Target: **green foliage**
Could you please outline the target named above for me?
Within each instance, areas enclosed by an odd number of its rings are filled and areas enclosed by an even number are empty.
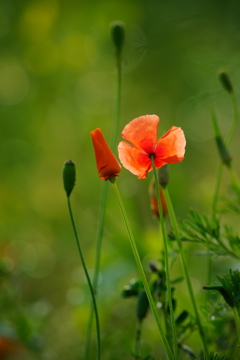
[[[225,274],[222,276],[217,276],[219,280],[222,284],[225,289],[231,298],[234,306],[237,308],[239,313],[240,313],[240,273],[238,269],[234,270],[230,269],[229,272],[229,274]]]
[[[217,354],[218,353],[210,352],[210,360],[227,360],[227,358],[225,356]],[[207,359],[206,355],[204,358],[205,359]]]
[[[238,187],[236,185],[232,184],[231,184],[228,191],[228,196],[222,196],[221,198],[217,209],[219,213],[232,213],[230,214],[240,215],[240,191]]]
[[[186,241],[198,243],[204,245],[212,251],[218,255],[228,255],[234,258],[239,259],[239,255],[236,251],[240,249],[240,238],[231,227],[226,225],[222,225],[220,219],[215,216],[210,216],[202,215],[198,212],[190,209],[188,216],[186,220],[180,222],[180,225],[182,233],[182,241]],[[174,240],[175,238],[174,233],[169,234],[170,239]]]

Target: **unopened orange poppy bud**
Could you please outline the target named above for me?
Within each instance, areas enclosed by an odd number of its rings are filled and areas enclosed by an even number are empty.
[[[149,190],[150,202],[150,206],[153,213],[156,217],[159,217],[159,211],[157,199],[155,184],[154,180],[152,180],[150,184]],[[164,197],[163,193],[161,190],[161,188],[159,184],[160,193],[160,197],[162,208],[163,216],[165,217],[167,214],[167,206]]]
[[[121,167],[118,161],[108,145],[100,129],[94,129],[96,130],[90,132],[91,134],[94,148],[97,166],[98,172],[100,178],[106,180],[110,179],[112,177],[117,177],[118,175],[121,171]]]

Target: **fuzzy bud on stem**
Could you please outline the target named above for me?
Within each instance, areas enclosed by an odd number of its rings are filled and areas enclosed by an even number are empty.
[[[226,71],[222,71],[218,74],[219,78],[219,79],[223,87],[227,92],[231,94],[232,92],[233,94],[233,89],[231,81],[227,72]]]
[[[149,308],[149,302],[145,290],[141,290],[138,295],[136,311],[136,315],[140,323],[146,316]]]
[[[71,160],[69,160],[64,163],[63,172],[63,182],[64,188],[66,192],[67,197],[69,197],[70,196],[75,185],[76,179],[76,170],[75,163]]]
[[[158,180],[160,185],[164,188],[166,187],[169,182],[170,179],[169,168],[168,164],[165,165],[158,169]]]
[[[211,113],[213,125],[214,127],[215,139],[218,151],[223,164],[230,168],[231,166],[231,162],[232,158],[228,151],[221,134],[215,113],[213,109],[211,109]]]
[[[119,22],[114,22],[111,26],[111,30],[113,42],[116,48],[116,53],[118,57],[121,55],[122,50],[124,43],[125,34],[124,29],[124,25],[122,22],[118,21]]]

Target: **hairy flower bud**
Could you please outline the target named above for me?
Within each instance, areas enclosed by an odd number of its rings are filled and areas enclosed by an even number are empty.
[[[217,119],[215,113],[213,109],[211,109],[212,122],[213,122],[215,138],[216,143],[219,155],[224,165],[225,165],[230,168],[231,166],[231,162],[232,158],[228,151],[228,149],[226,145],[225,144],[220,131]]]
[[[125,35],[124,30],[124,25],[122,22],[118,21],[119,22],[114,22],[111,27],[112,39],[117,51],[117,56],[121,55],[122,49],[123,48]]]
[[[76,170],[74,162],[70,160],[69,160],[65,162],[63,169],[63,183],[65,191],[66,191],[67,197],[69,197],[75,185],[76,177]]]
[[[149,307],[149,303],[145,290],[143,290],[139,292],[137,301],[136,314],[139,321],[141,321],[146,317]]]
[[[219,79],[223,87],[227,92],[232,93],[233,91],[233,89],[231,81],[227,72],[225,71],[221,71],[218,76],[219,76]]]

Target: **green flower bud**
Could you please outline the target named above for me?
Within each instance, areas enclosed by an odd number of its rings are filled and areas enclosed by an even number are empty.
[[[228,167],[230,168],[231,166],[231,162],[232,158],[228,151],[228,150],[225,144],[221,135],[217,119],[215,113],[213,109],[211,109],[211,113],[213,125],[214,127],[215,139],[218,151],[221,159],[223,163],[224,164]]]
[[[158,169],[158,177],[159,185],[160,183],[162,187],[166,187],[169,182],[170,177],[169,172],[169,167],[167,163],[166,165],[165,165]]]
[[[157,267],[156,266],[153,262],[149,262],[149,265],[150,269],[153,273],[157,273],[158,271]]]
[[[76,177],[76,170],[74,162],[70,160],[69,160],[65,162],[63,169],[63,183],[65,191],[66,191],[67,197],[69,197],[75,185]]]
[[[183,311],[182,311],[175,321],[176,323],[176,325],[181,325],[185,320],[188,316],[190,314],[185,310]]]
[[[221,136],[216,136],[215,139],[217,146],[220,157],[223,163],[224,164],[228,167],[231,167],[231,162],[232,158],[228,151],[227,147],[225,145],[223,140]]]
[[[143,290],[139,292],[137,300],[136,315],[138,319],[140,322],[146,317],[149,307],[149,302],[145,291]]]
[[[203,289],[206,290],[215,290],[219,292],[223,297],[226,302],[230,307],[234,307],[234,299],[233,301],[232,297],[222,285],[215,285],[211,286],[204,286]]]
[[[223,87],[227,92],[231,93],[233,92],[233,88],[229,77],[228,73],[224,71],[221,71],[219,74],[219,79]]]
[[[121,54],[124,42],[125,35],[124,28],[124,24],[121,22],[114,22],[111,26],[111,30],[113,42],[116,48],[117,52],[117,56],[120,56]]]

